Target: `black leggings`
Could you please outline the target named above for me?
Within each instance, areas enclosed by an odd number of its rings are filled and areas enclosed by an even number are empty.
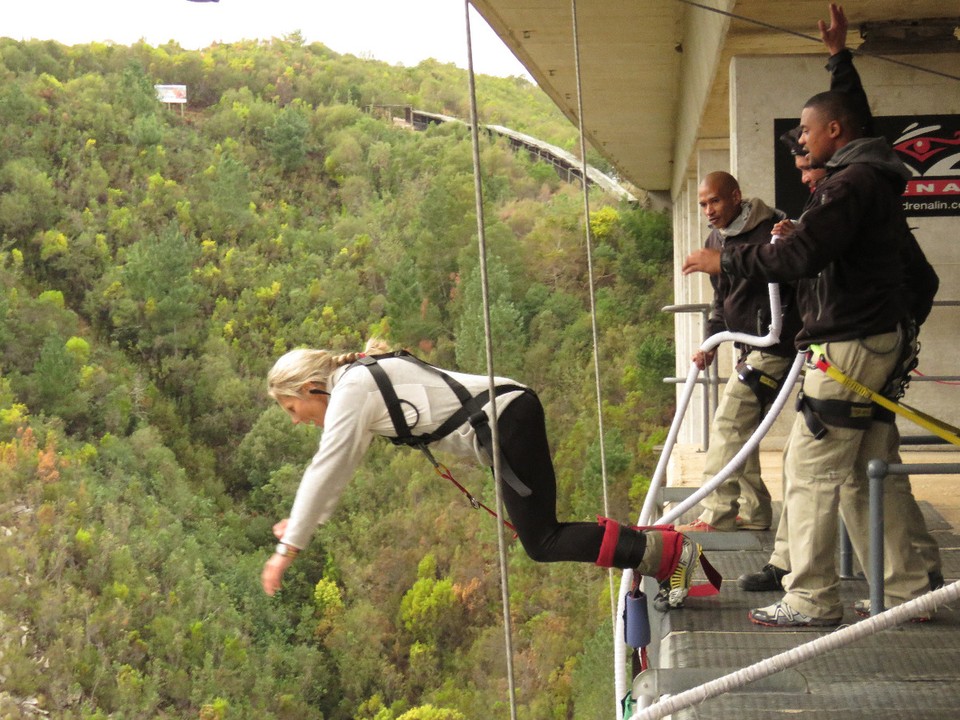
[[[556,477],[547,440],[544,411],[536,394],[529,390],[510,403],[499,418],[500,447],[504,457],[520,480],[532,490],[530,496],[522,497],[504,482],[501,486],[504,506],[526,552],[534,560],[540,562],[575,561],[592,563],[597,560],[605,530],[597,522],[559,522],[556,515]],[[645,551],[645,539],[642,533],[622,526],[613,566],[620,568],[633,568],[639,564]]]

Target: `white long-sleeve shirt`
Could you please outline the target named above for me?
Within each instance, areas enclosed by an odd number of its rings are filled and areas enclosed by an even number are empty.
[[[375,436],[395,437],[396,433],[383,397],[371,372],[365,367],[344,367],[336,370],[331,378],[330,395],[319,447],[301,480],[282,542],[300,548],[305,546],[317,525],[329,519],[342,493]],[[415,436],[432,432],[463,405],[441,376],[406,360],[394,357],[378,361],[391,381],[401,404],[407,422]],[[489,461],[480,449],[474,428],[467,421],[430,447],[464,457],[473,457],[481,464],[489,465]],[[475,396],[489,388],[489,377],[445,371]],[[498,417],[509,403],[522,392],[506,392],[497,398]],[[522,385],[510,379],[497,377],[494,384]],[[490,402],[483,407],[490,416]]]

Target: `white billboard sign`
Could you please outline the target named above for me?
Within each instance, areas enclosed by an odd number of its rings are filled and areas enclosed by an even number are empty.
[[[185,104],[187,101],[187,89],[186,85],[155,85],[155,90],[159,101],[166,103],[177,104]]]

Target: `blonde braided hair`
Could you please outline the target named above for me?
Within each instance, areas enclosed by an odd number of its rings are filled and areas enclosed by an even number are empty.
[[[300,348],[287,352],[276,361],[267,376],[267,391],[272,398],[278,401],[282,397],[307,398],[303,388],[310,382],[328,390],[330,377],[337,368],[354,362],[363,354],[373,352],[390,352],[390,347],[383,339],[372,338],[367,341],[364,352],[353,352],[341,354],[334,354],[327,350],[319,349]]]

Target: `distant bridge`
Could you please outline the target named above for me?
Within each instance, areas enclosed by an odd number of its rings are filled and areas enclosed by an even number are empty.
[[[583,166],[579,158],[561,148],[508,128],[496,125],[483,125],[487,132],[506,138],[514,150],[525,150],[532,157],[548,163],[553,166],[560,178],[568,182],[576,182],[582,185]],[[465,124],[461,119],[450,116],[418,110],[406,105],[368,105],[363,109],[368,113],[378,116],[392,119],[394,123],[406,125],[420,132],[431,125],[449,122]],[[594,167],[587,165],[587,178],[588,186],[597,186],[622,200],[636,204],[640,202],[637,198],[617,181]]]

